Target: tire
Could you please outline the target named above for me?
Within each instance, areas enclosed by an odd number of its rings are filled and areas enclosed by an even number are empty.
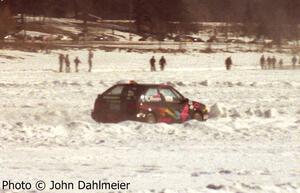
[[[192,119],[199,121],[204,121],[203,116],[200,112],[195,112],[192,117]]]
[[[149,113],[146,115],[145,122],[151,124],[157,123],[157,121],[155,115],[153,113]]]

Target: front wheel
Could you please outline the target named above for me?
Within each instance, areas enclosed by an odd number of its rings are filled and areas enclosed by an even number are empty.
[[[146,116],[145,122],[146,121],[148,123],[153,124],[157,122],[155,115],[152,113],[148,113]]]
[[[199,121],[204,121],[203,115],[201,113],[197,112],[195,112],[192,117],[192,119]]]

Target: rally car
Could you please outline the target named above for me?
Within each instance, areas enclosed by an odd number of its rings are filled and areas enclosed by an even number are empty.
[[[98,96],[95,102],[93,111],[92,112],[92,117],[96,122],[114,123],[128,120],[139,121],[150,123],[164,122],[165,123],[181,123],[191,119],[195,119],[200,121],[204,121],[208,119],[208,111],[205,105],[199,102],[191,101],[178,92],[176,89],[169,85],[161,84],[138,84],[135,82],[129,82],[131,83],[119,84],[113,86]]]

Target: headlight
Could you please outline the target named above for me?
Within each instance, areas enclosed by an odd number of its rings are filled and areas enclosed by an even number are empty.
[[[146,115],[143,113],[139,113],[135,116],[138,118],[145,118]]]

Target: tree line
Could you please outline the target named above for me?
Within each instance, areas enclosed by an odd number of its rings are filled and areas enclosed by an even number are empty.
[[[283,38],[296,39],[299,37],[298,26],[300,19],[300,0],[171,0],[96,0],[3,0],[0,3],[0,19],[4,12],[4,8],[7,16],[8,12],[14,14],[25,14],[50,17],[78,17],[87,14],[93,14],[105,19],[134,20],[137,33],[147,33],[156,34],[162,36],[175,32],[187,33],[197,30],[197,26],[192,22],[212,22],[241,23],[243,26],[243,35],[253,35],[271,38],[278,42]]]

